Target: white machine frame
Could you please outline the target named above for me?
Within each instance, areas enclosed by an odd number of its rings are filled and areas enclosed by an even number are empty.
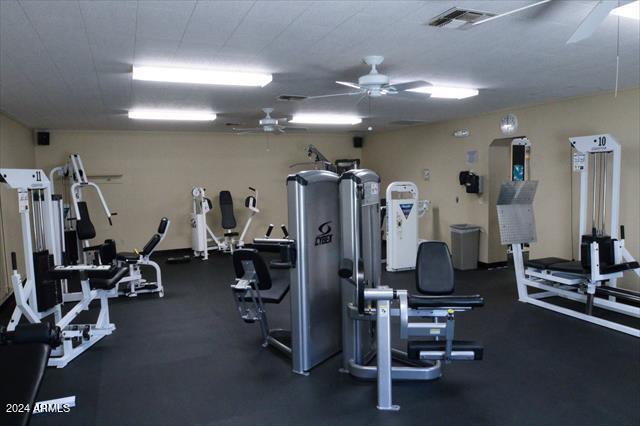
[[[629,296],[632,292],[617,289],[617,280],[623,276],[623,272],[601,273],[599,261],[599,244],[593,241],[589,246],[590,262],[591,267],[588,273],[570,273],[525,266],[522,244],[530,242],[529,240],[511,244],[514,261],[519,301],[534,305],[634,336],[640,338],[640,329],[592,315],[591,308],[593,306],[638,318],[640,318],[640,307],[624,303],[619,300]],[[580,235],[589,235],[592,231],[588,229],[589,181],[589,154],[604,153],[612,153],[612,180],[611,207],[609,217],[609,232],[614,241],[614,260],[616,265],[626,262],[636,262],[626,248],[624,239],[620,239],[619,222],[621,152],[619,143],[609,134],[595,135],[569,138],[571,145],[575,150],[573,162],[574,170],[580,172],[580,206],[579,227]],[[594,173],[592,226],[598,228],[601,233],[605,231],[607,196],[606,191],[607,185],[606,158],[604,156],[601,186],[602,193],[596,194],[597,183]],[[548,297],[559,297],[585,303],[587,308],[584,313],[545,301]],[[599,199],[603,210],[599,218],[596,210],[596,195]],[[607,297],[598,297],[595,291],[605,289]],[[629,269],[640,277],[640,268]],[[640,301],[640,294],[631,296],[633,300]],[[529,293],[529,287],[543,291]],[[598,160],[594,154],[594,162]],[[578,253],[582,252],[578,245]]]
[[[415,265],[419,240],[418,234],[419,232],[418,219],[424,215],[429,207],[429,200],[419,200],[418,189],[416,184],[412,182],[400,181],[390,183],[386,190],[386,271],[399,271],[415,269]],[[398,196],[393,194],[404,194]]]
[[[42,190],[44,194],[40,202],[43,208],[33,211],[34,227],[39,226],[37,233],[42,236],[35,239],[52,254],[55,265],[60,264],[60,253],[55,241],[51,187],[50,182],[44,172],[38,169],[0,169],[0,182],[18,191],[19,209],[21,224],[26,276],[23,285],[23,278],[17,270],[15,256],[12,256],[13,270],[11,279],[16,305],[7,327],[7,331],[13,331],[23,316],[31,323],[40,323],[46,317],[53,315],[56,325],[61,329],[63,341],[61,346],[53,350],[47,365],[62,368],[105,336],[111,334],[116,326],[110,323],[108,301],[109,296],[118,288],[110,290],[91,289],[87,278],[81,281],[83,296],[73,308],[63,315],[61,303],[43,312],[38,312],[33,255],[32,230],[30,220],[30,198],[32,190]],[[88,310],[91,301],[100,299],[100,312],[95,324],[70,324],[83,310]],[[108,270],[110,266],[76,265],[74,266],[56,266],[57,269],[84,271],[93,270]],[[73,346],[74,339],[78,339],[82,342]]]
[[[212,210],[212,205],[211,200],[206,197],[206,189],[202,187],[194,186],[191,191],[192,197],[192,211],[191,216],[192,238],[192,248],[194,257],[200,257],[204,260],[208,260],[209,256],[209,251],[217,251],[225,253],[233,253],[234,250],[244,247],[246,235],[256,214],[260,212],[258,208],[258,190],[251,187],[248,188],[254,192],[253,201],[245,207],[249,209],[250,214],[237,240],[230,236],[225,235],[221,238],[216,236],[207,223],[207,214]],[[214,242],[214,246],[209,244]]]
[[[192,238],[192,243],[193,255],[196,257],[202,257],[203,260],[207,260],[209,256],[209,251],[214,250],[225,251],[224,241],[221,241],[213,232],[207,223],[207,214],[211,209],[212,205],[210,205],[211,201],[206,196],[206,188],[194,186],[192,189],[192,212],[191,216]],[[212,246],[208,245],[211,242],[216,244]]]
[[[118,287],[123,284],[127,285],[128,290],[118,289],[118,295],[124,295],[130,297],[135,297],[139,294],[158,293],[158,297],[164,297],[164,288],[162,282],[162,275],[160,267],[156,262],[150,259],[152,252],[146,255],[135,250],[139,257],[136,263],[127,263],[129,270],[129,274],[119,281]],[[155,269],[156,282],[150,282],[143,278],[141,270],[145,266]],[[159,234],[161,238],[157,245],[160,245],[165,238],[172,222],[168,220],[164,233]],[[120,262],[123,264],[127,262]]]

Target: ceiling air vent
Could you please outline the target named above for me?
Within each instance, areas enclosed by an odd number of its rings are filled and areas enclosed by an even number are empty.
[[[495,16],[496,15],[492,13],[479,11],[467,10],[454,7],[435,17],[430,20],[427,25],[442,28],[459,28],[469,24]]]
[[[279,95],[277,98],[277,100],[284,101],[301,101],[306,99],[307,97],[308,96],[294,95],[286,95],[282,94],[284,95]]]

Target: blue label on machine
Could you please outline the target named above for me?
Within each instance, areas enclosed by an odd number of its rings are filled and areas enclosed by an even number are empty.
[[[524,166],[519,164],[517,164],[513,166],[513,180],[516,181],[524,181]]]
[[[405,216],[406,219],[408,219],[408,217],[411,212],[412,208],[414,204],[413,203],[411,204],[399,204],[399,206]]]

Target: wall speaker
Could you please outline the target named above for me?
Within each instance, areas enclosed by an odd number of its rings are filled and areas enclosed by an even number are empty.
[[[356,148],[361,148],[363,147],[363,143],[364,141],[362,137],[356,136],[354,137],[353,138],[353,147]]]
[[[50,134],[49,132],[41,131],[37,131],[36,134],[37,145],[42,146],[49,146],[50,144]]]

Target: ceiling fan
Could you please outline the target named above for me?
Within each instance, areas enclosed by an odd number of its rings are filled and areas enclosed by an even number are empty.
[[[406,92],[410,90],[429,86],[433,86],[430,83],[422,80],[391,84],[388,76],[378,72],[377,68],[384,60],[384,56],[372,55],[363,58],[363,62],[372,67],[369,73],[360,77],[357,83],[342,81],[335,81],[338,84],[358,90],[353,92],[332,94],[306,97],[307,100],[344,96],[360,96],[359,102],[366,97],[379,97],[387,95],[393,95]]]
[[[571,44],[584,40],[592,36],[611,11],[619,6],[619,2],[610,0],[599,0],[583,20],[566,43]],[[558,0],[542,0],[531,4],[474,22],[468,25],[472,27],[479,25],[498,19],[535,7],[545,4],[557,1]]]
[[[306,128],[298,127],[288,127],[279,123],[284,123],[289,120],[286,118],[274,118],[270,116],[273,111],[273,108],[263,108],[262,110],[266,116],[259,120],[258,127],[250,128],[233,128],[233,130],[239,134],[256,133],[271,133],[276,134],[299,131],[306,131]]]

